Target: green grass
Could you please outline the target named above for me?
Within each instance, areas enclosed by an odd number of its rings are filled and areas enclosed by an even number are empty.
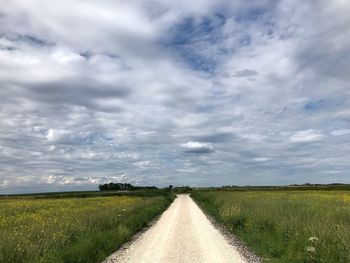
[[[23,197],[0,198],[0,262],[4,263],[39,262],[82,262],[86,263],[93,262],[100,262],[120,246],[131,238],[133,234],[145,227],[152,219],[166,209],[173,199],[172,195],[162,192],[147,192],[143,191],[132,195],[82,198],[64,196],[58,199],[50,194],[50,198]]]
[[[120,190],[96,191],[83,191],[61,192],[50,192],[23,194],[4,195],[0,195],[0,200],[8,198],[14,199],[16,198],[21,199],[28,198],[33,199],[33,198],[37,199],[44,198],[44,199],[51,198],[74,198],[72,197],[79,198],[95,197],[112,196],[142,196],[147,197],[163,195],[167,195],[169,194],[166,190],[160,189],[149,189],[145,190],[123,191]]]
[[[192,196],[203,209],[226,227],[239,238],[258,255],[262,257],[265,262],[285,262],[292,263],[309,262],[346,263],[350,262],[350,191],[307,191],[295,190],[292,191],[193,191]]]

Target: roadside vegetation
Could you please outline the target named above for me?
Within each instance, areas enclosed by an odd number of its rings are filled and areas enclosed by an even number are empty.
[[[273,191],[269,190],[257,191],[239,189],[241,190],[219,190],[193,191],[192,196],[201,207],[240,239],[266,262],[306,263],[310,262],[330,262],[345,263],[350,262],[350,191],[338,190],[293,190],[289,191],[283,190]]]
[[[74,192],[71,198],[68,193],[51,194],[46,197],[42,194],[38,195],[4,197],[0,198],[0,262],[6,263],[37,262],[100,262],[120,246],[131,238],[133,234],[145,227],[152,219],[166,209],[174,197],[169,192],[148,190],[139,192],[128,193],[124,196],[115,192],[116,196],[95,196],[87,198],[80,197],[88,197],[83,193]]]

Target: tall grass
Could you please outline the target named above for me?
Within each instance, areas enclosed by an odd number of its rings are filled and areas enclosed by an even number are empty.
[[[191,195],[205,211],[214,217],[231,231],[267,262],[288,262],[292,263],[309,262],[346,263],[350,262],[350,191],[248,191],[244,192],[232,191],[221,191],[205,192],[195,191]]]
[[[137,231],[141,229],[153,218],[164,210],[172,200],[169,196],[162,195],[153,197],[127,196],[79,198],[51,199],[32,199],[28,198],[22,199],[0,199],[0,262],[6,263],[36,262],[99,262],[127,240]]]

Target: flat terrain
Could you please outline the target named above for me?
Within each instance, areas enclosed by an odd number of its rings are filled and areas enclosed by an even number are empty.
[[[160,192],[147,191],[143,192],[128,193],[128,196],[88,197],[90,193],[73,193],[73,199],[68,192],[63,195],[54,193],[46,195],[45,194],[26,196],[4,197],[0,199],[0,263],[43,262],[59,263],[78,262],[91,263],[100,262],[118,247],[127,241],[138,231],[148,224],[148,222],[165,210],[173,199],[166,194],[162,196]]]
[[[268,191],[262,190],[227,190],[193,191],[192,196],[201,207],[240,239],[266,262],[310,263],[319,262],[325,262],[350,263],[350,191],[338,190],[292,190],[281,190]]]
[[[215,262],[226,263],[240,263],[247,262],[239,253],[235,247],[231,245],[225,237],[216,229],[190,197],[189,195],[179,195],[172,204],[163,214],[156,224],[154,225],[127,247],[118,251],[107,259],[105,263],[127,262],[132,263],[148,262],[157,263],[163,262],[176,263]]]

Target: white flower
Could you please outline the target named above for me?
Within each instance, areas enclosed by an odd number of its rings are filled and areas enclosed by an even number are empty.
[[[313,253],[317,252],[316,251],[315,247],[310,246],[306,248],[307,252]]]
[[[309,240],[310,241],[312,242],[320,240],[316,237],[310,237]]]

